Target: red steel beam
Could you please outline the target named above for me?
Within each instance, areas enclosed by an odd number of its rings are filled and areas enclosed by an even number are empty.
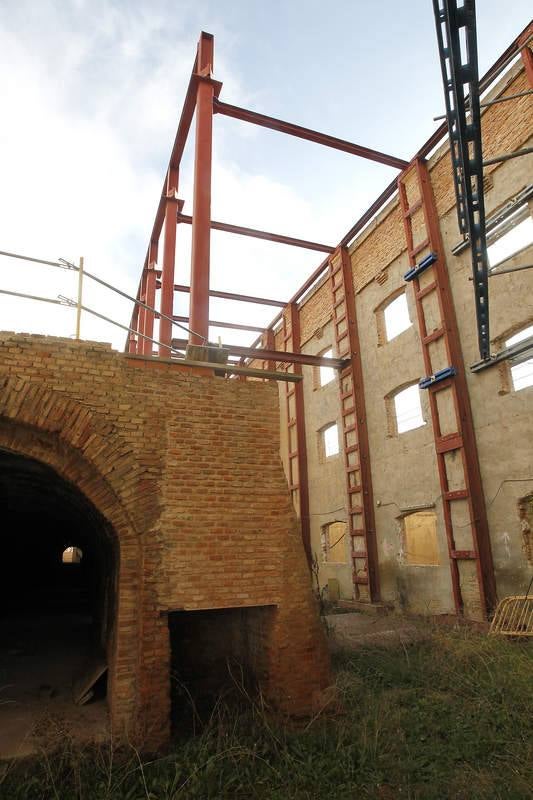
[[[208,320],[208,327],[215,327],[256,332],[263,332],[264,328],[257,326],[233,323],[222,321]],[[187,324],[191,330],[196,330],[192,327],[192,323],[188,317],[174,315],[173,318],[175,321]],[[208,334],[202,340],[204,343],[208,338]],[[191,343],[194,343],[191,339]]]
[[[308,476],[308,468],[306,434],[304,403],[304,393],[303,380],[294,385],[295,413],[297,448],[299,496],[300,518],[303,542],[309,566],[311,566],[312,560]],[[300,322],[297,304],[291,303],[288,308],[291,330],[291,336],[293,351],[300,352]],[[294,363],[293,370],[295,374],[302,374],[302,370],[300,365]]]
[[[191,271],[190,309],[191,344],[201,344],[208,338],[209,328],[209,288],[210,254],[211,201],[212,137],[214,90],[213,81],[199,81],[197,87],[196,110],[196,129],[194,171]],[[199,43],[197,71],[200,76],[210,78],[214,67],[214,37],[203,33]],[[177,223],[177,213],[174,219],[174,228]]]
[[[241,120],[323,145],[334,149],[339,150],[399,169],[403,169],[409,164],[405,160],[344,140],[278,119],[222,102],[216,98],[214,105],[215,113]]]
[[[258,297],[238,294],[214,290],[209,290],[209,296],[224,299],[258,304],[279,307],[285,307],[287,301],[281,301]],[[185,285],[175,284],[174,286],[174,290],[179,292],[186,293],[190,293],[190,287]]]
[[[234,356],[238,356],[255,360],[290,363],[320,367],[330,367],[336,369],[342,369],[345,365],[344,359],[311,355],[298,352],[277,351],[273,347],[273,332],[271,331],[272,336],[268,336],[269,328],[267,331],[267,341],[271,342],[272,348],[254,348],[237,345],[228,345],[224,344],[224,348],[228,350],[229,354]],[[183,339],[173,339],[173,346],[177,349],[183,349],[187,344],[187,340]]]
[[[529,45],[530,41],[533,36],[533,24],[532,22],[519,38],[518,42],[521,49],[521,54],[528,80],[531,88],[533,88],[533,53]]]
[[[527,43],[533,35],[533,26],[531,22],[501,55],[480,80],[480,92],[484,92],[498,76],[517,53],[525,48]],[[350,229],[339,243],[339,247],[348,246],[353,239],[394,195],[397,190],[397,182],[395,178]],[[440,142],[447,133],[447,122],[440,125],[437,129],[422,146],[414,158],[427,156],[436,145]],[[329,260],[325,259],[294,295],[289,302],[297,302],[320,276],[326,271]],[[282,318],[279,314],[270,325],[274,325]],[[522,54],[524,61],[529,58],[527,52]]]
[[[177,196],[179,173],[178,167],[171,167],[168,172],[165,205],[163,264],[161,283],[161,296],[160,305],[161,313],[170,318],[173,313],[175,261],[177,228],[175,221],[179,208],[179,202]],[[172,337],[172,325],[169,319],[161,318],[159,326],[159,356],[164,357],[170,356],[170,344]]]
[[[155,309],[157,283],[155,266],[156,267],[158,255],[158,244],[151,242],[148,252],[148,262],[146,270],[146,289],[145,304]],[[144,334],[147,338],[142,340],[142,354],[147,355],[152,355],[153,342],[149,340],[154,339],[154,313],[145,309],[144,326]]]
[[[326,253],[334,253],[334,248],[330,246],[310,241],[265,231],[211,220],[211,229],[274,242]],[[193,217],[179,213],[177,219],[178,223],[193,224]]]
[[[144,263],[143,270],[148,268],[150,253],[150,248],[158,243],[162,229],[165,216],[166,194],[168,174],[171,168],[179,168],[181,160],[192,122],[196,105],[197,79],[198,52],[197,51],[193,65],[182,110],[180,117],[165,179],[160,196],[147,251]],[[202,32],[200,38],[198,50],[203,37],[210,35]],[[136,299],[140,299],[141,284],[140,282]]]

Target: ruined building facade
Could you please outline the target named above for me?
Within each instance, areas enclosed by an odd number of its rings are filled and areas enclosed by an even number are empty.
[[[337,251],[326,273],[293,310],[287,308],[275,331],[276,350],[298,346],[303,353],[341,356],[343,327],[352,324],[352,352],[360,361],[356,404],[340,372],[303,366],[303,396],[310,547],[319,570],[321,590],[331,598],[380,602],[411,612],[427,614],[460,613],[481,619],[498,598],[525,591],[532,573],[531,540],[533,521],[533,363],[532,356],[502,361],[478,372],[471,369],[479,359],[470,251],[459,234],[449,146],[447,139],[426,159],[415,159],[399,178],[400,191],[342,253]],[[484,183],[490,263],[500,270],[533,263],[533,154],[486,165]],[[518,94],[523,96],[482,109],[484,160],[532,146],[533,102],[527,90],[531,88],[531,59],[519,59],[485,95],[484,100]],[[491,352],[495,353],[533,334],[533,269],[522,269],[490,277]],[[296,455],[303,450],[293,434],[295,409],[281,384],[282,455],[289,483],[299,484]],[[439,258],[411,281],[406,273],[433,253]],[[420,381],[452,368],[441,383],[419,388]],[[346,285],[339,290],[341,255],[345,261]],[[344,295],[351,291],[355,300],[347,316]]]

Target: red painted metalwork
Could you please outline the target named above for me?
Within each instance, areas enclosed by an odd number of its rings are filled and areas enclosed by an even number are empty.
[[[258,348],[254,348],[237,345],[225,344],[224,346],[228,351],[230,355],[238,356],[249,359],[266,361],[274,363],[279,362],[293,363],[318,367],[330,367],[336,369],[340,369],[345,366],[345,361],[340,358],[329,358],[320,356],[305,354],[300,352],[282,351],[273,349],[274,345],[274,332],[270,329],[263,333],[262,340],[270,343],[270,347]],[[188,340],[175,338],[173,341],[173,347],[180,349],[184,348]]]
[[[215,221],[211,221],[211,229],[274,242],[326,253],[331,253],[335,250],[333,247],[310,241],[246,227]],[[178,223],[193,224],[193,217],[179,213],[177,219]]]
[[[131,354],[137,354],[137,338],[134,333],[130,332],[128,334],[128,352]],[[132,315],[130,328],[135,331],[138,330],[138,318],[139,306],[135,306]]]
[[[405,160],[344,140],[278,119],[222,102],[217,99],[214,105],[215,112],[230,117],[287,134],[354,155],[371,160],[399,169],[405,168],[409,164]]]
[[[209,296],[218,298],[238,301],[263,305],[279,307],[285,307],[288,302],[264,298],[214,290],[209,289]],[[174,284],[174,290],[179,292],[186,293],[190,293],[190,287],[184,285]]]
[[[179,207],[179,201],[177,196],[179,172],[177,167],[173,167],[168,170],[165,206],[163,259],[162,269],[160,309],[162,314],[171,317],[173,313],[175,264],[177,227],[175,222]],[[172,337],[172,323],[167,319],[161,318],[159,326],[159,340],[162,344],[159,348],[159,356],[166,357],[170,355],[169,347]]]
[[[226,322],[224,321],[208,320],[208,327],[216,327],[228,329],[257,332],[262,332],[264,328],[257,326]],[[175,321],[187,324],[193,331],[192,322],[188,317],[174,315],[173,318]],[[207,340],[208,336],[205,337]]]
[[[418,276],[412,280],[426,375],[430,376],[444,366],[453,366],[456,371],[455,377],[435,383],[428,390],[450,562],[453,596],[457,613],[462,613],[466,605],[462,587],[468,580],[468,576],[461,576],[462,551],[474,553],[481,613],[485,616],[494,607],[496,600],[496,589],[484,495],[463,358],[439,222],[426,160],[417,158],[411,166],[397,178],[410,266],[414,266],[424,253],[434,252],[438,258],[423,274],[423,287]],[[454,525],[453,506],[457,502],[467,502],[472,547],[458,549],[455,542],[456,534],[464,541],[467,531],[463,525],[457,532]],[[456,430],[447,434],[442,433],[438,395],[449,390],[452,392]],[[450,452],[459,457],[463,472],[464,484],[459,490],[451,491],[446,456]],[[440,311],[440,321],[435,330],[428,330],[425,313],[427,298],[434,295]],[[440,351],[431,347],[436,340],[443,340],[448,364],[433,363],[432,356]],[[424,232],[419,234],[421,244],[416,244],[413,237],[413,218],[422,215]],[[409,181],[410,200],[406,186]],[[470,554],[467,561],[473,560]]]
[[[347,513],[355,599],[370,602],[380,602],[380,593],[376,533],[365,400],[353,281],[350,257],[346,248],[342,246],[330,260],[328,272],[332,299],[334,336],[338,358],[347,359],[345,367],[341,370],[339,386],[340,391],[341,419],[340,431],[344,454],[347,491]]]
[[[189,315],[191,332],[189,341],[193,344],[201,344],[207,340],[209,331],[209,286],[210,262],[211,193],[212,139],[214,88],[212,81],[199,81],[197,88],[196,113],[196,127],[192,237],[190,309]],[[197,70],[199,75],[210,78],[214,65],[214,37],[203,33],[199,45]],[[174,228],[177,222],[177,213],[174,217]]]
[[[266,370],[272,371],[276,369],[276,363],[274,354],[275,352],[275,336],[272,328],[269,328],[263,333],[262,340],[263,357],[269,357],[264,366]]]
[[[303,381],[293,384],[285,383],[285,404],[288,434],[288,482],[292,500],[297,513],[300,519],[304,547],[309,565],[312,561],[309,506],[307,458],[303,388]],[[286,308],[283,318],[282,340],[285,352],[300,353],[300,323],[297,305],[293,303]],[[303,374],[301,364],[290,363],[285,371],[299,375]]]
[[[533,88],[533,53],[531,49],[531,41],[533,38],[533,23],[528,26],[528,27],[518,39],[518,43],[521,48],[521,56],[524,64],[527,77],[531,88]]]
[[[169,163],[169,169],[179,166],[194,113],[197,95],[201,84],[209,86],[213,96],[217,96],[220,89],[220,84],[201,74],[202,70],[199,66],[199,56],[197,55],[193,67]],[[526,46],[533,33],[533,27],[530,23],[501,55],[480,81],[480,91],[484,91],[511,61],[520,49],[531,81],[531,50]],[[278,120],[217,102],[217,112],[222,113],[235,109],[240,118],[241,113],[255,117],[248,120],[276,129],[286,125],[293,130],[284,131],[297,136],[307,132],[323,144],[330,145],[339,142],[351,148],[360,146],[327,137],[322,141],[324,135]],[[345,246],[361,231],[396,191],[395,180],[383,192],[341,240],[340,246]],[[158,242],[165,216],[166,198],[166,182],[165,182],[157,210],[150,241]],[[447,126],[444,122],[418,151],[417,157],[425,157],[447,135]],[[328,259],[325,259],[289,302],[296,302],[328,269]],[[202,32],[197,52],[204,52],[213,47],[213,36]],[[144,269],[148,267],[149,257],[147,252]],[[271,325],[280,321],[282,315],[278,315]],[[128,350],[132,347],[131,338],[128,342]],[[138,299],[140,298],[141,286],[139,286]],[[404,167],[406,162],[401,162],[400,168]],[[134,320],[132,315],[132,328]]]
[[[148,263],[146,269],[146,295],[145,304],[155,309],[157,280],[156,277],[156,267],[158,255],[158,242],[151,242],[148,252]],[[153,349],[153,345],[150,339],[153,339],[154,327],[154,313],[145,309],[144,326],[144,333],[147,338],[142,340],[143,343],[142,354],[147,355],[152,355]]]

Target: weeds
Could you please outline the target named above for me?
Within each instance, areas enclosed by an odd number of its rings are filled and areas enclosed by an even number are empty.
[[[111,744],[79,750],[66,738],[54,754],[23,762],[12,763],[0,782],[0,798],[7,800],[221,800],[315,800],[333,797],[337,800],[359,798],[441,800],[521,799],[533,797],[533,649],[526,644],[502,641],[461,629],[451,632],[436,631],[429,640],[395,648],[367,648],[335,656],[335,670],[344,713],[332,718],[319,718],[299,727],[276,719],[261,702],[244,697],[237,711],[228,701],[218,702],[210,719],[197,735],[175,743],[168,754],[154,760],[144,760],[133,747],[115,748]]]

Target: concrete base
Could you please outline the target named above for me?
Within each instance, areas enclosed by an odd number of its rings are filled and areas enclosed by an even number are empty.
[[[339,600],[336,604],[339,608],[365,613],[371,615],[378,615],[382,616],[393,612],[394,610],[393,606],[380,603],[369,603],[358,601]]]

